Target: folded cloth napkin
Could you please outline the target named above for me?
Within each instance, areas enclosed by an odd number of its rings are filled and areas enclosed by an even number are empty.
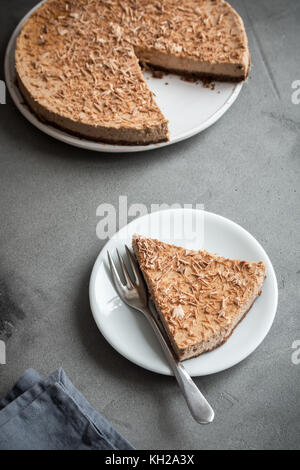
[[[73,385],[67,377],[64,370],[60,368],[46,379],[42,378],[37,372],[32,369],[27,370],[10,392],[0,403],[0,450],[130,450],[134,449],[99,413],[95,411],[84,397]]]

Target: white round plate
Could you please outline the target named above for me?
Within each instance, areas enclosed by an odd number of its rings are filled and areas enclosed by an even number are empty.
[[[24,102],[23,98],[16,84],[16,77],[14,55],[15,51],[16,39],[24,22],[41,3],[30,11],[17,26],[8,44],[5,60],[5,74],[6,84],[12,98],[21,113],[34,125],[42,131],[51,136],[66,143],[79,147],[95,151],[117,153],[144,151],[158,148],[175,143],[188,138],[202,131],[217,121],[230,107],[234,102],[242,87],[242,83],[236,84],[222,82],[216,83],[214,91],[203,87],[201,82],[197,83],[186,82],[174,75],[165,75],[162,79],[153,78],[150,72],[145,72],[145,76],[150,89],[155,93],[157,103],[169,122],[170,138],[168,142],[143,146],[125,146],[104,144],[73,136],[65,132],[40,121]]]
[[[91,307],[96,324],[109,343],[120,353],[134,363],[149,370],[166,375],[172,375],[155,335],[143,315],[124,304],[117,294],[110,275],[107,260],[107,251],[110,251],[115,259],[115,247],[124,255],[124,243],[131,247],[132,234],[136,233],[160,239],[190,249],[206,249],[211,252],[227,257],[251,261],[263,261],[266,266],[266,278],[261,296],[257,299],[249,313],[238,326],[225,344],[215,350],[184,362],[186,368],[192,377],[215,373],[226,369],[241,361],[254,351],[266,336],[273,322],[277,306],[278,291],[275,273],[269,258],[257,240],[239,225],[221,216],[208,212],[191,209],[171,209],[150,214],[136,219],[122,229],[110,239],[98,256],[91,275],[89,292]]]

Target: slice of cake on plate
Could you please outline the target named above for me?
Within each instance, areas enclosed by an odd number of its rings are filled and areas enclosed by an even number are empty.
[[[161,321],[167,333],[177,357],[181,360],[189,359],[216,348],[225,342],[250,309],[256,298],[260,295],[265,277],[265,265],[261,262],[250,262],[230,259],[211,254],[206,251],[194,251],[168,244],[155,239],[134,235],[132,244],[134,252],[146,282],[151,298],[154,303]]]

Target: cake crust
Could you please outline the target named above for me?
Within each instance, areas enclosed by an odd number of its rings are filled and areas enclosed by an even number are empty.
[[[216,348],[225,343],[236,327],[250,310],[256,298],[260,295],[265,275],[265,264],[228,259],[202,251],[187,250],[155,240],[135,235],[133,239],[133,248],[153,301],[161,321],[179,360],[189,359]]]
[[[119,0],[46,0],[25,23],[18,38],[15,57],[18,84],[27,103],[40,119],[78,136],[109,143],[136,144],[141,145],[169,140],[168,125],[144,79],[139,64],[140,60],[159,68],[185,75],[232,81],[241,81],[247,77],[249,69],[249,54],[246,35],[242,21],[230,5],[222,0]]]

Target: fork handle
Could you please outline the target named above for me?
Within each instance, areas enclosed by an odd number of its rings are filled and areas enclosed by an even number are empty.
[[[194,419],[201,424],[207,424],[212,422],[214,418],[214,412],[212,408],[198,388],[184,367],[173,354],[172,350],[160,328],[150,309],[148,307],[146,316],[155,332],[164,352],[170,366],[181,390],[184,396],[190,411]]]

